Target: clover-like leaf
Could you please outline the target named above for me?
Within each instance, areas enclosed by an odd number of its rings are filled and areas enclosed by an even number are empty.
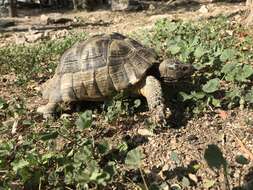
[[[204,180],[204,181],[203,185],[205,189],[208,189],[214,186],[215,182],[214,180]]]
[[[0,97],[0,109],[4,109],[8,106],[5,100]]]
[[[179,164],[180,162],[179,156],[178,156],[177,152],[173,151],[172,151],[170,156],[171,160],[172,160],[176,163]]]
[[[206,51],[203,47],[199,46],[200,47],[197,47],[194,53],[194,56],[198,58],[201,58],[206,52]]]
[[[186,177],[184,176],[182,180],[182,183],[183,187],[189,187],[190,185],[190,180]]]
[[[17,160],[12,162],[11,164],[13,168],[13,169],[16,173],[18,170],[23,168],[29,165],[29,162],[23,159],[19,160]]]
[[[238,157],[237,155],[235,159],[236,161],[236,162],[242,165],[246,165],[250,163],[250,162],[247,158],[242,155],[238,155]]]
[[[174,55],[180,52],[181,48],[177,45],[173,44],[175,45],[171,45],[169,48],[169,51],[172,52],[170,53]]]
[[[245,64],[244,64],[240,70],[241,71],[237,73],[236,78],[237,81],[246,81],[246,79],[250,77],[250,75],[251,77],[253,73],[253,69],[251,65]]]
[[[250,103],[253,103],[253,88],[247,92],[245,96],[245,100]]]
[[[45,141],[57,138],[59,134],[57,131],[51,131],[53,132],[48,132],[42,133],[40,139],[44,141]]]
[[[217,78],[213,79],[212,79],[207,82],[202,88],[203,91],[207,93],[212,93],[218,90],[219,90],[220,84],[220,80]]]
[[[141,100],[140,99],[136,99],[134,102],[134,107],[137,108],[141,105]]]
[[[91,127],[92,121],[92,111],[88,110],[86,111],[80,115],[76,122],[77,123],[75,123],[78,128],[83,129]]]
[[[144,156],[140,150],[138,149],[140,148],[136,148],[128,152],[125,160],[126,165],[130,168],[138,168],[140,167],[142,163],[141,164],[143,157],[144,159]]]
[[[224,62],[228,60],[230,60],[234,59],[236,54],[235,50],[231,49],[225,49],[222,53],[220,57],[220,60]]]

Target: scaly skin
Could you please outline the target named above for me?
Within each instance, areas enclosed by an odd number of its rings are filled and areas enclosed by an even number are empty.
[[[45,105],[38,108],[37,111],[38,113],[42,113],[44,118],[49,118],[53,117],[53,115],[55,112],[57,105],[57,103],[55,103],[49,102],[49,103]]]
[[[158,80],[153,76],[147,76],[142,83],[139,91],[141,95],[142,95],[146,98],[148,105],[150,111],[152,116],[153,121],[157,124],[162,124],[162,125],[166,124],[166,118],[171,114],[169,110],[167,109],[166,108],[164,101],[162,90],[162,88],[159,80]]]

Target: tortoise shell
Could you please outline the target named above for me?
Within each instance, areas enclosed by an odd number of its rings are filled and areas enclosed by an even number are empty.
[[[60,77],[60,89],[63,100],[72,99],[78,99],[82,100],[89,99],[94,99],[109,96],[112,92],[124,90],[138,83],[145,75],[148,69],[153,66],[157,59],[157,55],[151,50],[145,47],[136,41],[117,33],[115,33],[108,35],[97,35],[92,37],[85,41],[76,44],[65,52],[62,56],[56,70],[55,76]]]

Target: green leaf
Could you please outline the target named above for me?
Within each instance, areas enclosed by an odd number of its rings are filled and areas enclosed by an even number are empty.
[[[231,88],[233,89],[227,92],[226,93],[226,97],[228,97],[232,99],[237,98],[235,97],[240,97],[241,96],[241,92],[239,88],[233,87],[235,88]],[[252,92],[253,94],[253,91]]]
[[[23,167],[29,166],[29,162],[23,159],[19,160],[16,160],[11,163],[12,166],[14,171],[16,172],[20,169],[25,168]]]
[[[221,101],[218,99],[212,98],[211,102],[214,107],[221,107]]]
[[[183,187],[189,187],[190,186],[190,182],[188,178],[184,176],[182,180],[182,183]]]
[[[57,138],[59,134],[57,133],[59,132],[56,131],[52,132],[47,132],[42,134],[40,138],[41,140],[45,141]]]
[[[215,182],[214,180],[204,180],[203,185],[205,189],[208,189],[214,186]]]
[[[100,143],[97,145],[98,150],[100,154],[104,154],[108,152],[110,147],[110,145],[108,141],[104,141]]]
[[[81,165],[82,163],[86,163],[90,161],[92,158],[92,154],[91,150],[88,146],[84,146],[84,147],[74,154],[74,161],[77,165]]]
[[[181,186],[178,184],[172,184],[171,187],[172,190],[182,190]]]
[[[32,125],[32,121],[30,120],[23,120],[22,123],[23,125],[28,126]]]
[[[88,110],[86,111],[80,115],[77,121],[75,122],[77,123],[75,123],[78,128],[83,129],[91,127],[92,121],[92,111]]]
[[[10,141],[6,142],[2,142],[2,144],[0,144],[0,157],[4,157],[10,155],[14,147],[13,143]]]
[[[141,100],[140,99],[136,99],[134,102],[134,107],[137,108],[141,105]]]
[[[171,53],[172,54],[174,55],[180,52],[181,48],[179,46],[175,45],[171,45],[168,49]]]
[[[231,49],[225,49],[222,53],[220,57],[221,61],[225,62],[225,61],[229,60],[233,60],[234,59],[236,54],[235,50]]]
[[[192,95],[190,95],[184,92],[179,92],[179,96],[180,100],[182,100],[184,102],[188,100],[191,100],[192,99]]]
[[[250,163],[250,161],[242,155],[238,155],[238,157],[237,155],[235,159],[236,161],[236,162],[242,165],[246,165]]]
[[[47,153],[42,155],[42,160],[43,164],[46,164],[51,158],[55,157],[56,153],[54,152],[49,152]]]
[[[104,169],[104,171],[110,174],[110,177],[114,176],[117,172],[115,165],[116,165],[115,162],[110,161],[109,163],[108,161],[108,163]]]
[[[198,46],[195,51],[194,54],[195,57],[197,58],[201,58],[206,52],[206,51],[203,47],[199,46]]]
[[[221,81],[217,78],[213,79],[212,79],[207,82],[202,88],[203,91],[207,93],[212,93],[218,90],[219,90],[220,82]]]
[[[5,100],[0,97],[0,109],[5,109],[7,106],[7,104]]]
[[[253,103],[253,88],[250,90],[249,90],[245,96],[245,100],[250,103]]]
[[[236,63],[226,63],[228,64],[224,64],[222,68],[221,72],[225,74],[228,74],[237,67],[238,67],[238,64]]]
[[[203,99],[206,95],[206,94],[202,92],[198,92],[194,91],[190,93],[192,94],[191,95],[197,100]]]
[[[120,152],[126,152],[128,149],[128,144],[124,141],[118,145],[117,148]]]
[[[140,148],[136,148],[132,150],[127,153],[125,161],[125,164],[129,167],[134,169],[135,168],[140,168],[142,163],[142,158],[143,160],[144,156],[140,150],[138,149]]]
[[[237,73],[236,78],[237,81],[242,81],[242,82],[244,81],[251,76],[252,76],[253,72],[253,69],[251,65],[246,64],[239,70],[241,71]]]
[[[180,160],[178,154],[174,151],[172,151],[171,154],[170,159],[171,157],[171,160],[178,164],[180,163]]]

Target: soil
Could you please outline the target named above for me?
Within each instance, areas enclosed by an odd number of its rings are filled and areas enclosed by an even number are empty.
[[[191,186],[183,188],[195,190],[206,189],[216,190],[223,189],[239,189],[253,182],[253,130],[252,126],[253,122],[253,114],[252,110],[242,109],[236,109],[227,111],[223,110],[211,110],[199,117],[187,118],[185,122],[179,121],[174,122],[181,122],[174,127],[154,130],[154,133],[147,135],[147,129],[145,120],[148,116],[148,113],[137,113],[135,117],[124,118],[120,121],[114,124],[109,125],[100,120],[99,114],[97,117],[97,126],[103,126],[92,131],[95,138],[99,139],[104,138],[109,138],[113,143],[117,144],[120,140],[125,139],[143,150],[145,156],[143,166],[147,183],[152,182],[163,183],[164,189],[173,189],[169,187],[183,186],[183,177],[185,176],[190,180]],[[72,30],[80,32],[85,32],[91,34],[115,32],[126,34],[137,31],[144,28],[150,28],[154,24],[156,20],[161,18],[174,19],[187,19],[196,20],[214,17],[220,14],[231,15],[235,15],[239,12],[245,10],[244,3],[213,3],[205,1],[194,3],[189,3],[186,7],[176,4],[170,5],[166,4],[161,4],[153,2],[155,9],[138,12],[112,12],[108,10],[99,10],[91,12],[67,12],[61,13],[62,16],[70,18],[78,18],[89,24],[84,27],[79,27]],[[35,113],[37,107],[43,103],[38,92],[39,84],[31,81],[26,89],[18,87],[14,84],[15,78],[15,74],[11,73],[5,76],[0,76],[0,93],[2,98],[8,101],[14,99],[23,98],[30,113]],[[40,23],[40,14],[36,12],[24,18],[20,12],[21,17],[13,19],[17,22],[16,27],[31,27]],[[122,184],[120,187],[120,181],[113,183],[109,189],[137,189],[133,184],[142,181],[136,177],[135,171],[128,173],[130,179],[129,184]],[[0,34],[0,40],[1,46],[5,46],[11,43],[16,43],[16,36],[26,35],[26,32],[11,32]],[[249,164],[243,166],[238,164],[235,160],[238,155],[243,155],[250,160]],[[213,166],[208,162],[208,155],[219,155],[216,159],[221,159],[220,164]],[[223,165],[227,165],[229,169],[227,177],[225,174]],[[208,12],[203,12],[199,9],[204,5],[208,10]],[[213,186],[207,188],[208,180],[214,182]],[[44,13],[49,17],[53,13]],[[192,167],[198,167],[198,170],[193,170]],[[179,158],[173,160],[172,155]],[[52,31],[52,35],[58,31]],[[244,18],[238,17],[239,20]]]

